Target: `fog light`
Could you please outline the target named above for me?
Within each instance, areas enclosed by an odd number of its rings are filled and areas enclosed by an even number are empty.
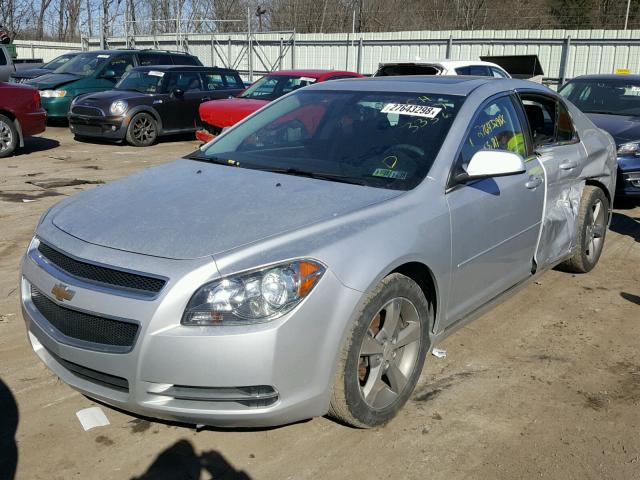
[[[116,127],[117,126],[113,125],[111,126],[111,130],[115,132],[116,131]]]

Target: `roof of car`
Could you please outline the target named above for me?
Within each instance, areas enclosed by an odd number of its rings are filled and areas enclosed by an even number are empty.
[[[194,56],[186,52],[172,51],[167,50],[145,49],[112,49],[110,50],[92,50],[76,53],[85,53],[106,54],[110,55],[120,53],[134,53],[151,52],[164,53],[173,55],[177,55]]]
[[[291,70],[284,70],[274,71],[267,74],[270,75],[277,75],[300,76],[305,76],[317,78],[321,77],[330,73],[337,74],[356,74],[355,72],[338,70],[322,69],[306,69],[300,70],[295,69]]]
[[[135,70],[140,71],[148,71],[152,70],[157,71],[217,71],[231,72],[235,72],[235,70],[230,69],[222,67],[192,66],[193,65],[149,65],[145,66],[140,66],[135,68]]]
[[[466,96],[481,86],[488,85],[497,93],[514,89],[521,89],[538,90],[546,92],[552,92],[547,88],[537,83],[524,80],[475,76],[437,76],[415,75],[413,76],[389,76],[347,79],[319,83],[306,87],[305,90],[334,90],[357,91],[385,92],[422,93],[442,94]]]
[[[582,75],[574,78],[571,80],[627,80],[635,82],[640,82],[640,75],[634,74],[591,74],[589,75]]]
[[[448,60],[424,60],[389,62],[380,63],[380,66],[405,65],[439,65],[448,68],[456,68],[473,65],[483,65],[503,68],[494,63],[478,60]]]

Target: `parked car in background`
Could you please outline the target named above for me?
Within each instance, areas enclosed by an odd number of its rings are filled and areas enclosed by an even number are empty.
[[[16,70],[10,53],[6,46],[4,44],[0,44],[0,82],[7,82],[11,76]]]
[[[640,198],[640,75],[585,75],[574,78],[559,89],[559,94],[568,99],[587,115],[594,124],[612,135],[617,145],[618,177],[616,195],[620,197],[631,197]]]
[[[201,123],[200,128],[196,132],[196,138],[204,142],[208,142],[221,132],[223,128],[230,127],[270,102],[294,90],[316,83],[332,80],[363,77],[358,73],[346,71],[322,70],[287,70],[283,71],[272,72],[256,81],[237,97],[219,101],[203,103],[198,110]]]
[[[12,154],[19,147],[24,146],[24,138],[43,132],[46,127],[46,113],[41,106],[39,93],[37,89],[31,87],[0,82],[0,157],[6,157]]]
[[[158,65],[201,65],[200,61],[195,57],[186,53],[155,50],[107,50],[101,51],[82,52],[52,73],[25,82],[31,85],[35,86],[41,91],[42,103],[50,119],[66,119],[72,101],[76,96],[86,93],[92,93],[112,89],[126,72],[137,66]]]
[[[125,73],[122,79],[110,90],[78,96],[72,103],[69,117],[69,127],[76,137],[86,137],[121,141],[125,140],[133,146],[147,146],[153,144],[159,136],[194,131],[199,106],[202,102],[236,95],[244,89],[238,71],[214,67],[170,66],[148,66],[135,68]]]
[[[192,154],[61,201],[42,216],[22,263],[20,285],[22,308],[34,352],[63,381],[98,401],[144,416],[218,426],[265,426],[289,423],[329,413],[343,422],[357,427],[376,427],[392,419],[413,393],[428,352],[444,338],[559,262],[571,272],[587,272],[595,267],[603,249],[616,179],[615,145],[610,135],[594,127],[587,117],[548,88],[523,80],[427,76],[407,78],[387,77],[318,83],[280,98]],[[530,128],[530,114],[538,104],[554,104],[553,133],[544,140]]]
[[[37,68],[31,68],[19,69],[11,75],[9,82],[14,83],[22,83],[40,76],[52,73],[55,70],[61,67],[79,54],[76,52],[61,55],[49,62]]]
[[[460,75],[483,76],[502,78],[512,78],[505,70],[495,63],[480,61],[458,61],[448,60],[428,61],[405,62],[391,62],[381,63],[374,76],[430,75]]]

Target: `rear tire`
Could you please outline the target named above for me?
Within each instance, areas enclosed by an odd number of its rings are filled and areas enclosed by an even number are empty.
[[[560,264],[560,268],[566,271],[577,273],[586,273],[592,270],[597,264],[603,249],[609,217],[609,202],[603,190],[594,186],[586,185],[581,198],[578,222],[578,245],[572,257]]]
[[[132,145],[138,147],[143,147],[152,145],[156,141],[158,134],[158,126],[154,117],[148,113],[142,112],[135,115],[131,120],[127,129],[126,138],[127,142]]]
[[[17,130],[13,121],[5,115],[0,115],[0,158],[8,157],[13,154],[18,145],[19,138]]]
[[[366,298],[340,355],[330,405],[329,415],[341,422],[358,428],[369,428],[383,425],[394,417],[410,397],[414,390],[421,373],[425,358],[430,346],[429,331],[433,316],[428,302],[419,286],[411,279],[397,272],[385,278]]]

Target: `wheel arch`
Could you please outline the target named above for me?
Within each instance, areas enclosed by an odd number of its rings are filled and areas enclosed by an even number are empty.
[[[158,113],[153,107],[146,105],[140,105],[131,109],[128,116],[128,123],[130,123],[134,116],[140,113],[147,113],[153,116],[158,125],[158,135],[161,135],[163,132],[163,125],[161,117]]]
[[[384,277],[394,273],[399,273],[408,277],[415,281],[421,289],[432,309],[433,317],[433,325],[430,326],[432,330],[437,323],[436,319],[439,304],[438,299],[439,298],[438,285],[434,273],[426,264],[416,261],[410,261],[396,267],[391,271],[384,275]]]
[[[609,221],[611,218],[611,214],[613,206],[613,201],[612,194],[603,182],[596,178],[586,178],[585,185],[589,186],[593,186],[598,188],[602,190],[606,197],[609,203]]]

